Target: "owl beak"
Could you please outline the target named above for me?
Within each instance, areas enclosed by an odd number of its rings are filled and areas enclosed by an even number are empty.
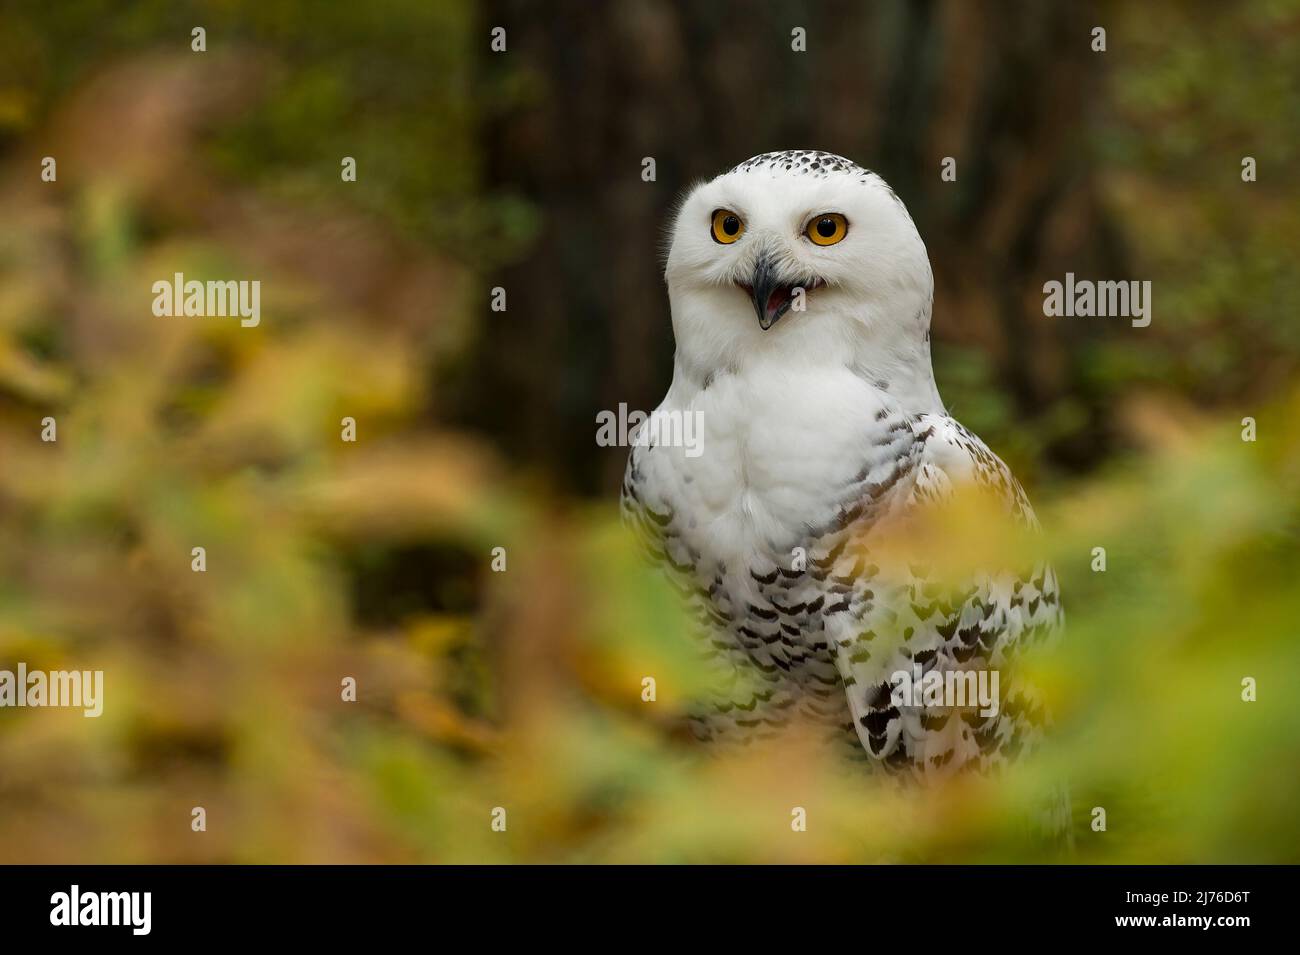
[[[760,255],[755,264],[751,281],[741,285],[750,296],[761,328],[766,331],[772,327],[790,308],[794,300],[795,289],[801,286],[782,280],[777,274],[770,259],[765,255]]]
[[[754,264],[754,277],[748,282],[740,282],[741,286],[754,302],[754,312],[758,317],[758,324],[765,332],[793,307],[795,293],[805,296],[815,289],[827,284],[819,278],[807,278],[792,282],[779,276],[766,253],[762,253]],[[804,308],[801,299],[800,312]]]

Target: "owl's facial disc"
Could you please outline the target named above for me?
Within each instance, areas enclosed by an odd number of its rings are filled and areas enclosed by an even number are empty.
[[[802,292],[803,301],[814,290],[826,284],[822,279],[816,277],[806,278],[792,278],[779,275],[771,260],[764,254],[756,260],[751,280],[737,283],[751,298],[761,329],[768,330],[794,305]]]

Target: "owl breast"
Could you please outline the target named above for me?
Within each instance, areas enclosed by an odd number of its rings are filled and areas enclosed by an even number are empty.
[[[700,440],[694,450],[662,443],[634,449],[624,489],[624,510],[655,548],[654,556],[669,567],[703,631],[704,642],[723,669],[745,660],[765,683],[758,693],[768,710],[766,721],[805,717],[852,733],[835,656],[832,622],[861,620],[889,597],[875,578],[863,539],[878,513],[906,496],[914,479],[917,442],[910,419],[883,392],[847,370],[801,374],[784,369],[751,379],[736,375],[718,378],[676,407],[697,416]]]
[[[737,567],[759,559],[784,559],[833,518],[839,505],[859,495],[898,458],[911,427],[886,394],[846,369],[802,373],[786,370],[719,376],[683,405],[684,412],[695,415],[700,439],[695,457],[675,448],[663,449],[672,460],[662,461],[674,474],[665,486],[674,487],[675,509],[692,515],[688,536],[697,550]]]

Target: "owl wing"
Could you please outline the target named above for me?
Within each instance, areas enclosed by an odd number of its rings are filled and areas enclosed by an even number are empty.
[[[1036,745],[1047,716],[1032,689],[1015,674],[1012,664],[1022,648],[1042,642],[1058,631],[1062,617],[1055,572],[1042,561],[1023,568],[987,568],[960,580],[939,579],[923,559],[888,560],[880,526],[860,529],[848,551],[860,550],[856,566],[865,558],[873,575],[857,575],[851,612],[825,619],[856,732],[869,757],[889,768],[936,776],[965,768],[987,769]],[[911,479],[899,509],[904,535],[908,520],[925,508],[949,502],[968,485],[991,494],[1005,516],[1006,526],[1037,529],[1037,521],[1021,486],[1004,463],[975,435],[947,415],[922,414],[911,419],[915,440]],[[997,672],[996,713],[977,706],[958,708],[897,699],[900,673],[931,673],[983,672],[992,690],[992,673]]]

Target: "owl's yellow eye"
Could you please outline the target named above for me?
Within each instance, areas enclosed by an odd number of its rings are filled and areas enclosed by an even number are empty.
[[[843,215],[836,213],[824,213],[814,217],[807,227],[805,234],[814,243],[820,246],[828,246],[836,244],[846,237],[848,229],[848,223]]]
[[[715,241],[722,244],[731,244],[738,240],[744,232],[744,224],[738,215],[730,210],[718,209],[712,214],[712,236]]]

